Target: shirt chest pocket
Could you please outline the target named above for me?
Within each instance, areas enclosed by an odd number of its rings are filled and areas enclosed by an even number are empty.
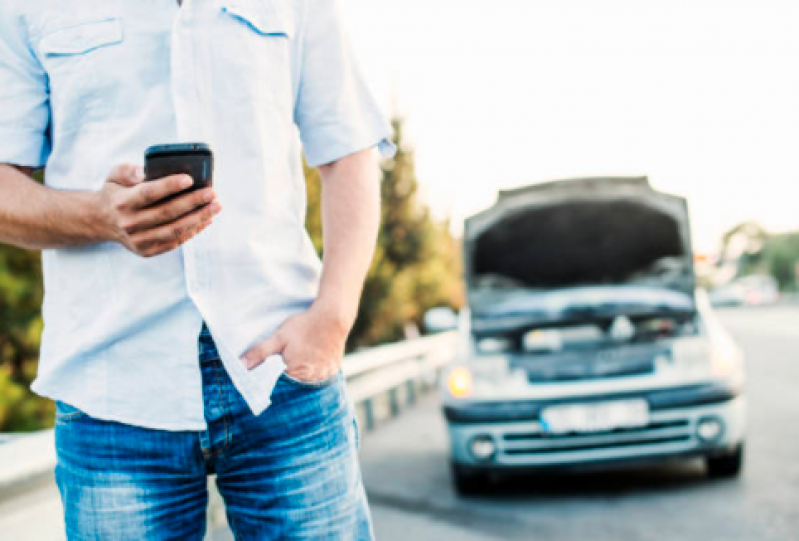
[[[214,24],[216,37],[213,50],[214,62],[214,95],[225,98],[252,99],[261,103],[290,109],[293,99],[290,56],[294,31],[293,22],[286,9],[282,9],[278,0],[216,0],[218,24]]]
[[[103,19],[79,22],[46,33],[39,42],[39,50],[49,81],[51,106],[53,111],[53,129],[57,132],[69,131],[103,116],[103,110],[109,106],[109,93],[113,96],[114,70],[118,63],[116,49],[123,40],[123,28],[120,18],[111,17]]]

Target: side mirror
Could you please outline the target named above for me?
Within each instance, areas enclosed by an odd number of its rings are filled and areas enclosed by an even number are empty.
[[[429,310],[424,314],[423,321],[424,328],[427,333],[434,333],[455,330],[458,324],[458,318],[455,312],[451,309],[447,307],[437,307]]]

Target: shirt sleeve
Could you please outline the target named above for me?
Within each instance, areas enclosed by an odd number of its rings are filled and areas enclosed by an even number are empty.
[[[50,120],[49,98],[46,75],[31,49],[27,36],[27,32],[21,16],[13,13],[13,8],[1,5],[6,3],[0,1],[0,163],[31,167],[41,167],[45,165],[50,151],[50,141],[47,133]]]
[[[303,29],[299,36],[302,41],[299,86],[294,115],[303,145],[308,165],[313,167],[332,162],[355,152],[376,146],[385,157],[392,157],[397,149],[391,141],[392,128],[379,108],[364,80],[341,22],[338,0],[308,0],[305,11]]]

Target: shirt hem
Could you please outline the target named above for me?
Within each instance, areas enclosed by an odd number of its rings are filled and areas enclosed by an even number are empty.
[[[390,139],[391,131],[381,133],[366,135],[357,139],[355,142],[335,145],[329,145],[328,149],[324,151],[316,150],[316,145],[310,141],[305,144],[306,155],[306,161],[309,167],[317,167],[334,162],[359,151],[376,147],[384,158],[392,158],[396,153],[396,147]]]
[[[130,416],[120,416],[92,411],[94,406],[85,406],[83,400],[51,391],[35,380],[30,386],[30,390],[39,396],[47,399],[65,402],[81,411],[92,418],[100,420],[118,422],[126,425],[155,430],[163,430],[176,432],[181,431],[190,431],[194,432],[207,430],[207,423],[198,424],[192,423],[188,426],[184,426],[179,423],[167,423],[153,422]]]

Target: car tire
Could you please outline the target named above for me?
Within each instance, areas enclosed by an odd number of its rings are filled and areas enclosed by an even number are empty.
[[[743,468],[744,458],[744,444],[741,443],[731,452],[721,455],[706,457],[706,463],[707,473],[710,478],[731,478],[739,476]]]
[[[479,472],[464,468],[456,464],[452,464],[452,474],[455,491],[461,496],[477,496],[487,493],[490,487],[490,479],[486,473]]]

